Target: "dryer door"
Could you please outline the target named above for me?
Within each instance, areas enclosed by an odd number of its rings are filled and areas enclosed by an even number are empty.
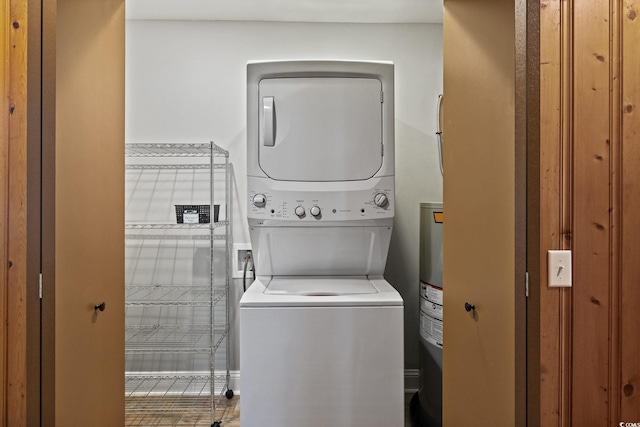
[[[294,181],[332,181],[365,180],[375,175],[382,165],[382,86],[379,80],[371,78],[285,78],[263,79],[259,86],[259,164],[266,175],[275,180]]]

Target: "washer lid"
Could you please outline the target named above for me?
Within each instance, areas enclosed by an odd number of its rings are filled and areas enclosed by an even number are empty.
[[[268,284],[264,292],[265,294],[278,295],[326,296],[342,296],[347,295],[370,294],[378,293],[378,291],[366,277],[354,277],[352,276],[343,278],[339,277],[324,278],[292,277],[274,277]]]
[[[329,277],[311,276],[263,277],[257,278],[241,298],[240,306],[244,308],[279,307],[356,307],[403,306],[403,301],[399,293],[387,282],[382,277],[374,278],[368,278],[364,276],[333,276]]]
[[[259,109],[259,140],[250,143],[259,144],[259,164],[266,175],[275,180],[292,181],[340,181],[365,180],[374,176],[381,169],[383,157],[382,83],[376,78],[352,78],[330,77],[319,78],[300,77],[264,79],[259,83],[259,103],[254,107]]]

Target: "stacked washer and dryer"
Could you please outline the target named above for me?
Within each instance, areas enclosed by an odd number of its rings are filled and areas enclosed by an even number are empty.
[[[404,421],[403,300],[397,291],[383,278],[394,218],[394,69],[392,63],[345,61],[274,61],[247,64],[248,220],[257,278],[240,300],[241,420],[243,427],[297,427],[332,426],[403,427]]]

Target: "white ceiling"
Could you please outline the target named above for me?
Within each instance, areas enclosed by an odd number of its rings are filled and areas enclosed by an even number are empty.
[[[179,20],[220,20],[243,21],[328,22],[369,23],[442,23],[442,0],[126,0],[126,13],[128,19]]]

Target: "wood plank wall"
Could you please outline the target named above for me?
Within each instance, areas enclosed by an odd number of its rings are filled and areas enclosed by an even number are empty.
[[[9,0],[0,0],[0,19],[2,23],[0,27],[0,56],[3,60],[0,64],[0,93],[2,101],[2,109],[0,115],[0,215],[2,219],[0,227],[0,385],[0,414],[4,414],[0,420],[0,426],[6,426],[6,390],[7,386],[6,379],[7,335],[6,325],[7,317],[7,278],[8,224],[6,220],[8,216],[8,177],[9,133],[8,124],[9,120],[8,101],[8,94],[9,76],[8,69],[9,47]]]
[[[541,4],[541,54],[540,243],[540,398],[539,426],[619,426],[620,422],[640,422],[640,356],[640,341],[637,337],[640,316],[635,308],[640,302],[640,221],[637,213],[640,206],[640,152],[637,141],[640,124],[635,111],[640,95],[640,57],[637,52],[640,35],[637,0],[586,0],[578,2],[543,0]],[[573,250],[573,289],[548,289],[546,281],[546,250],[563,248]]]
[[[26,397],[27,380],[26,375],[26,314],[27,309],[26,286],[27,264],[26,230],[27,222],[26,214],[27,186],[27,15],[27,0],[12,0],[5,4],[5,14],[8,6],[8,35],[9,41],[8,62],[8,112],[9,147],[2,151],[8,153],[6,164],[8,188],[8,202],[4,224],[7,228],[5,245],[7,270],[6,281],[7,323],[6,390],[6,422],[8,426],[17,426],[26,425],[27,412]]]
[[[572,244],[575,288],[572,294],[572,319],[574,327],[572,332],[572,363],[575,374],[572,380],[572,425],[584,425],[609,418],[607,409],[610,370],[608,341],[609,335],[610,297],[611,287],[609,261],[611,251],[610,240],[611,225],[609,209],[610,205],[611,142],[610,133],[610,80],[611,53],[609,47],[610,24],[609,19],[609,0],[573,2],[573,113],[571,117],[573,130],[572,150],[573,164],[573,205]]]

